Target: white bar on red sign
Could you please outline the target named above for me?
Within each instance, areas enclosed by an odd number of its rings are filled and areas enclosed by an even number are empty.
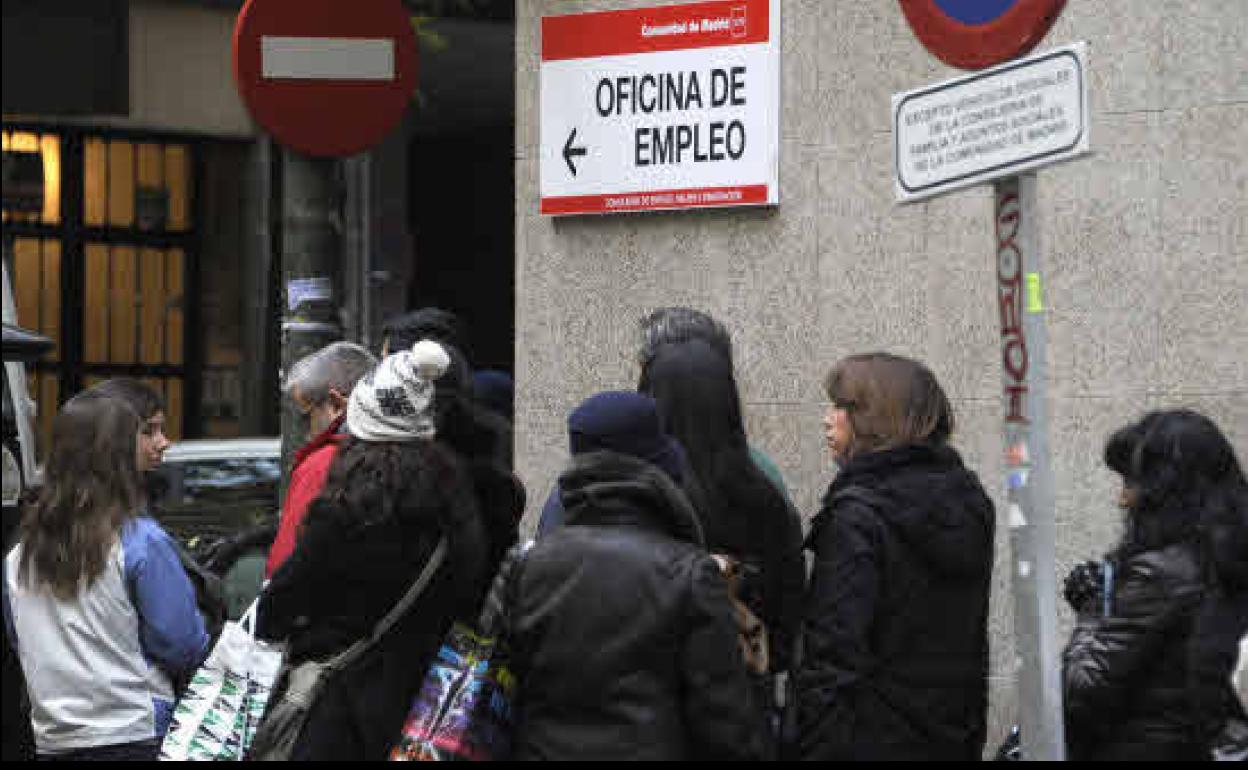
[[[261,41],[262,65],[262,77],[268,79],[391,81],[395,79],[395,48],[393,39],[339,38],[262,36]]]

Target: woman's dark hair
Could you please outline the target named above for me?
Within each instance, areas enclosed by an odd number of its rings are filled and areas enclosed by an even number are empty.
[[[453,369],[437,381],[433,405],[438,441],[450,447],[470,463],[487,463],[510,471],[512,465],[511,445],[512,439],[511,423],[491,410],[477,398],[471,389],[471,380],[465,386]]]
[[[471,477],[462,459],[439,442],[422,440],[406,442],[370,442],[348,437],[336,452],[320,495],[311,504],[303,526],[312,528],[335,522],[349,532],[386,524],[419,534],[426,533],[431,548],[441,533],[451,536],[451,558],[462,575],[478,575],[484,570],[485,554],[479,547],[485,537],[477,506]]]
[[[438,307],[425,307],[388,319],[383,326],[383,334],[389,341],[389,353],[410,348],[422,339],[431,339],[444,345],[450,345],[458,351],[467,352],[467,336],[462,322],[456,314]]]
[[[51,448],[44,470],[44,482],[37,501],[27,509],[20,528],[22,548],[18,577],[24,585],[48,589],[59,599],[71,601],[82,587],[90,586],[102,573],[122,525],[135,516],[141,499],[136,447],[140,418],[125,400],[86,391],[69,400],[53,420]]]
[[[1119,553],[1124,556],[1204,535],[1203,541],[1223,578],[1248,584],[1248,489],[1248,481],[1231,445],[1212,420],[1192,410],[1179,409],[1153,412],[1115,432],[1106,443],[1104,457],[1106,465],[1120,475],[1132,493],[1127,525]]]
[[[827,395],[835,405],[846,410],[854,433],[849,455],[896,448],[916,444],[944,445],[955,429],[955,420],[949,400],[931,370],[918,361],[882,352],[852,355],[838,362],[825,378],[824,384]]]
[[[638,353],[639,361],[644,369],[664,345],[700,340],[708,344],[732,363],[732,346],[730,334],[722,324],[706,313],[684,306],[672,306],[655,309],[640,321],[641,342]]]
[[[739,556],[761,553],[763,563],[769,567],[764,574],[763,605],[770,615],[782,608],[783,580],[778,567],[785,555],[784,523],[790,512],[782,494],[752,460],[744,427],[738,389],[730,360],[713,345],[698,338],[659,346],[643,370],[638,389],[656,400],[665,432],[679,441],[688,461],[693,502],[698,511],[709,549]]]
[[[112,398],[119,398],[129,404],[143,422],[148,420],[157,413],[165,411],[165,404],[162,396],[146,383],[131,378],[122,377],[110,379],[93,386],[84,392]]]
[[[84,391],[82,395],[91,394],[101,397],[119,399],[130,406],[140,418],[140,430],[147,430],[147,421],[157,414],[165,410],[164,398],[154,389],[142,381],[125,377],[118,377],[101,382]],[[169,487],[168,477],[155,472],[141,473],[140,490],[144,501],[156,506],[165,498]]]

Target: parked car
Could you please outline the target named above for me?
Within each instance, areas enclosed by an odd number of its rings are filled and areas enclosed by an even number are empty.
[[[263,582],[264,563],[276,532],[279,515],[280,438],[239,438],[235,439],[200,439],[177,442],[165,453],[163,463],[149,478],[149,499],[152,514],[204,568],[222,578],[228,617],[236,620],[258,594]]]
[[[3,553],[7,554],[20,523],[21,505],[32,493],[39,477],[35,451],[34,402],[28,395],[25,366],[48,352],[54,346],[52,340],[16,325],[15,311],[8,272],[8,262],[3,262],[3,398],[2,402],[3,442],[0,453],[3,475]],[[25,761],[35,759],[34,744],[29,717],[30,707],[19,657],[8,639],[8,623],[3,628],[2,727],[0,753],[4,761]]]
[[[19,505],[22,499],[30,493],[38,477],[35,455],[34,402],[28,395],[24,364],[34,361],[52,348],[53,342],[47,338],[5,322],[3,326],[3,445],[0,461],[3,465],[3,539],[6,549],[20,517]]]
[[[3,467],[3,540],[6,552],[19,520],[20,501],[29,494],[38,481],[36,457],[35,403],[28,392],[26,365],[41,358],[55,346],[53,340],[19,326],[9,273],[9,260],[7,250],[2,264],[3,318],[3,448],[0,457]]]
[[[155,472],[151,490],[154,512],[165,528],[193,552],[198,552],[214,541],[275,520],[278,514],[278,488],[281,471],[280,458],[280,438],[238,438],[234,439],[195,439],[175,443],[166,451],[162,464]]]

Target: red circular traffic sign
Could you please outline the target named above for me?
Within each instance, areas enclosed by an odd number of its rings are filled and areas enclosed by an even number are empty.
[[[415,39],[408,15],[398,0],[248,0],[237,17],[233,43],[234,76],[243,100],[254,119],[282,145],[313,156],[343,156],[358,153],[378,143],[400,122],[415,89],[417,60]]]
[[[964,69],[984,68],[1022,55],[1031,50],[1047,33],[1065,5],[1065,0],[898,0],[911,29],[929,51],[947,64]]]

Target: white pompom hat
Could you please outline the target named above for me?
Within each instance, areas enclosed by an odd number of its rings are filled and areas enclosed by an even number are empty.
[[[400,442],[433,439],[436,433],[433,410],[435,383],[449,368],[452,358],[441,345],[431,340],[422,340],[411,348],[388,356],[370,373],[361,379],[352,391],[347,410],[346,423],[349,432],[358,439],[377,442],[388,441]]]

